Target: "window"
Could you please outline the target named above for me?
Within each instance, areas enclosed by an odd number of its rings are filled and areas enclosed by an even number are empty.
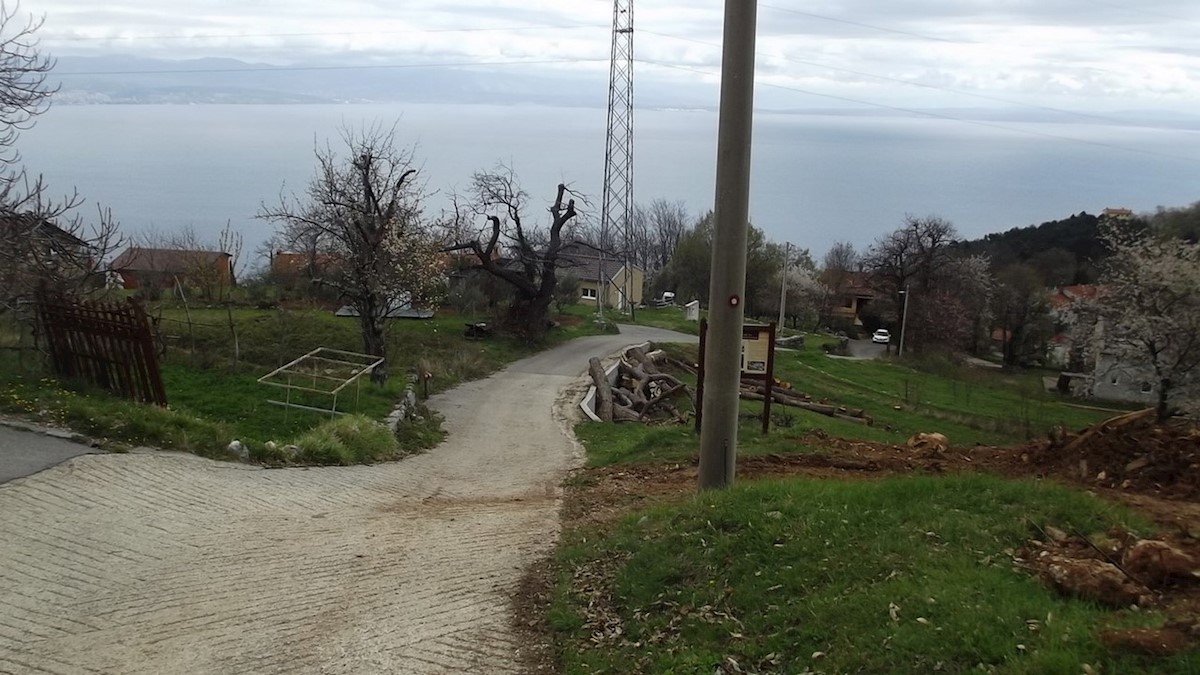
[[[1151,393],[1153,388],[1150,382],[1143,382],[1141,385],[1141,393]]]
[[[581,289],[581,297],[585,299],[589,299],[593,300],[597,299],[597,290],[594,288],[588,288],[586,287]]]

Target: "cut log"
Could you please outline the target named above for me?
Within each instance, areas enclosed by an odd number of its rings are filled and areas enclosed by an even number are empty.
[[[645,373],[650,374],[657,374],[660,372],[657,366],[653,360],[649,358],[641,347],[633,347],[627,350],[626,354],[629,359],[641,366]]]
[[[591,357],[589,361],[589,371],[595,387],[596,395],[596,413],[602,422],[613,422],[613,397],[612,390],[600,361],[598,357]]]
[[[644,417],[632,409],[624,406],[614,406],[613,411],[613,421],[618,422],[639,422],[644,421]]]
[[[1073,452],[1097,434],[1112,430],[1150,417],[1156,413],[1154,407],[1124,414],[1111,418],[1090,427],[1065,446],[1062,451],[1064,454]]]
[[[778,390],[774,390],[772,396],[773,401],[790,407],[795,407],[831,417],[869,426],[873,423],[873,419],[864,413],[860,416],[848,414],[849,412],[831,405],[815,403],[786,395]],[[747,389],[740,389],[739,394],[740,398],[747,400],[763,401],[765,397],[765,387],[760,386],[757,390]]]
[[[694,376],[698,375],[698,368],[693,364],[669,357],[666,362],[673,367],[677,368]]]

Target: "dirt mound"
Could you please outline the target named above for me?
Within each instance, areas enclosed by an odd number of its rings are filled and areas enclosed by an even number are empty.
[[[1043,538],[1030,540],[1014,557],[1014,563],[1040,578],[1048,586],[1067,596],[1082,598],[1115,608],[1155,607],[1165,615],[1166,623],[1159,628],[1107,629],[1100,631],[1100,638],[1110,649],[1153,655],[1166,655],[1194,648],[1200,637],[1200,620],[1196,612],[1200,597],[1200,542],[1190,537],[1170,534],[1154,539],[1140,539],[1128,532],[1117,530],[1087,538],[1077,532],[1069,534],[1052,526],[1037,529]]]
[[[1033,469],[1104,487],[1121,489],[1173,498],[1194,500],[1200,497],[1200,427],[1185,420],[1172,420],[1164,424],[1157,423],[1151,409],[1116,417],[1088,428],[1077,434],[1055,433],[1049,440],[1036,443],[1022,449]]]

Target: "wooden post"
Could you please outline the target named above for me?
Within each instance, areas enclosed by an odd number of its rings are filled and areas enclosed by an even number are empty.
[[[775,344],[777,325],[774,323],[769,324],[768,337],[769,341],[766,377],[765,385],[766,383],[762,424],[762,432],[765,436],[769,433],[771,405],[773,399]]]
[[[697,378],[697,388],[694,407],[695,416],[694,427],[696,433],[700,433],[703,403],[704,383],[704,369],[706,346],[707,318],[701,318],[699,325],[700,329],[699,346],[699,359]]]
[[[226,305],[228,321],[234,348],[234,355],[235,367],[240,361],[240,349],[234,319],[232,314],[231,303],[227,303]]]

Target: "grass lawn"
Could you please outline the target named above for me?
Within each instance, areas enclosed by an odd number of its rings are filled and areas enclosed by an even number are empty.
[[[683,306],[669,306],[661,308],[649,307],[636,309],[634,320],[624,314],[614,313],[612,318],[619,323],[632,323],[672,330],[695,335],[699,335],[699,322],[685,320]],[[707,310],[701,312],[702,317],[707,316]]]
[[[921,371],[892,360],[849,360],[826,357],[819,345],[831,339],[811,335],[803,350],[778,350],[776,360],[776,376],[791,383],[795,390],[851,408],[863,408],[874,420],[869,426],[776,404],[772,406],[772,416],[790,426],[774,423],[768,436],[762,436],[759,419],[762,403],[741,401],[742,421],[739,428],[739,453],[753,455],[809,451],[815,449],[814,431],[841,438],[900,445],[917,432],[943,432],[955,447],[1017,444],[1045,434],[1054,425],[1076,430],[1111,416],[1117,412],[1074,407],[1032,387],[1030,377],[949,364],[925,363]],[[576,433],[589,449],[589,464],[596,466],[626,461],[676,461],[693,456],[699,444],[691,426],[646,427],[627,424],[583,423],[576,427]],[[667,345],[668,352],[695,361],[697,348],[687,345]]]
[[[556,580],[547,619],[565,673],[861,672],[880,673],[1192,673],[1200,669],[1195,653],[1157,658],[1109,653],[1096,637],[1097,628],[1162,623],[1155,613],[1114,612],[1086,602],[1062,599],[1013,565],[1013,552],[1034,532],[1027,521],[1100,533],[1115,523],[1145,531],[1145,523],[1097,498],[1057,486],[976,475],[905,477],[855,482],[803,479],[744,483],[730,490],[704,493],[682,503],[632,513],[602,533],[591,527],[566,530],[555,564]]]
[[[61,382],[45,375],[35,358],[19,363],[11,352],[0,357],[0,410],[69,427],[116,445],[147,445],[188,451],[212,457],[228,457],[226,446],[236,437],[251,449],[251,456],[266,460],[278,459],[263,448],[269,440],[283,445],[328,422],[329,415],[271,405],[267,399],[284,400],[286,391],[256,382],[261,375],[320,346],[361,352],[359,325],[355,319],[334,317],[329,311],[233,309],[231,331],[227,309],[191,309],[191,327],[184,309],[174,308],[151,312],[158,318],[167,342],[167,356],[161,366],[170,409],[165,410],[129,403],[79,383]],[[357,389],[353,385],[340,395],[337,409],[381,421],[403,394],[408,374],[421,369],[434,375],[428,382],[429,394],[490,374],[510,362],[574,337],[602,332],[585,311],[576,309],[562,316],[543,344],[531,345],[503,336],[471,341],[463,336],[464,324],[476,320],[447,310],[430,320],[397,320],[390,322],[388,339],[390,380],[383,387],[364,380]],[[436,416],[428,416],[425,421],[404,430],[397,453],[430,446],[440,438]],[[328,409],[332,397],[304,393],[293,395],[293,402]],[[342,463],[349,455],[332,452],[321,455]]]

